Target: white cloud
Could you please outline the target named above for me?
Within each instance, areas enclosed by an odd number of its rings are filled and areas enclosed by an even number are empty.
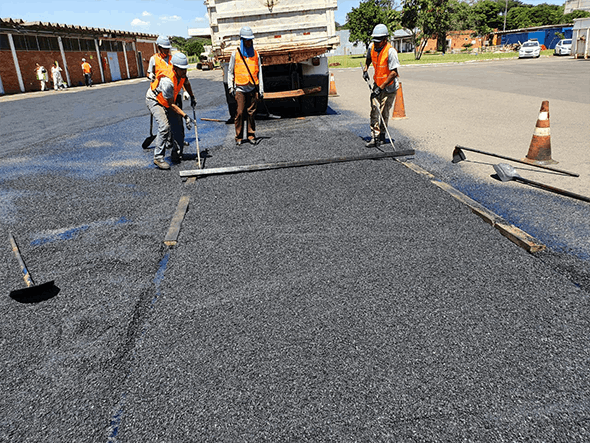
[[[142,14],[142,16],[146,17],[147,16],[152,16],[152,14],[147,11],[144,11]]]
[[[131,26],[138,27],[142,27],[149,26],[150,22],[143,21],[137,18],[136,18],[131,22]]]
[[[206,15],[202,17],[196,17],[194,21],[197,22],[201,23],[202,22],[208,22],[209,20],[207,15]]]
[[[178,21],[182,18],[176,15],[172,15],[174,16],[162,16],[161,15],[160,20],[165,21]]]

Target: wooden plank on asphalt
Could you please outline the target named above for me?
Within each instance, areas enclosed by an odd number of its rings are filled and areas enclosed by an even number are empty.
[[[381,152],[356,156],[328,158],[312,160],[292,161],[274,163],[250,165],[225,167],[219,168],[203,169],[180,171],[180,177],[186,177],[216,175],[232,173],[251,172],[264,170],[285,168],[309,166],[352,161],[369,160],[407,156],[415,155],[415,150],[402,150],[404,151]]]
[[[168,231],[164,240],[164,243],[168,246],[176,246],[181,227],[184,217],[188,208],[190,197],[188,196],[182,196],[179,201],[177,208]]]
[[[493,212],[489,210],[479,203],[459,191],[448,184],[437,180],[432,180],[432,183],[449,193],[453,197],[465,204],[477,215],[494,227],[504,236],[520,247],[531,253],[539,252],[544,250],[546,246],[530,235],[517,227],[510,224]]]

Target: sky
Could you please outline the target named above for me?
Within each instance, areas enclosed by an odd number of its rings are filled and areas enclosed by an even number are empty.
[[[188,37],[188,28],[208,28],[207,10],[203,0],[49,0],[43,1],[31,0],[0,0],[0,18],[21,19],[27,21],[38,21],[109,29],[114,30]],[[362,0],[338,0],[338,8],[335,15],[335,21],[342,25],[346,22],[346,15],[353,7],[357,7]],[[542,3],[563,5],[564,0],[523,0],[524,3],[536,5]]]

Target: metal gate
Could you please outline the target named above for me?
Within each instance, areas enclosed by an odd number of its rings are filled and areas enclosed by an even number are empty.
[[[117,52],[108,52],[107,54],[109,63],[111,76],[111,80],[114,81],[121,80],[121,76],[118,57]]]

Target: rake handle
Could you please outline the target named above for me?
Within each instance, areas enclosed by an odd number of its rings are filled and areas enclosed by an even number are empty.
[[[13,253],[14,253],[19,263],[19,265],[23,274],[23,278],[27,286],[27,287],[31,287],[35,285],[26,266],[21,256],[17,245],[12,234],[9,232],[9,240],[11,244]]]
[[[559,194],[578,199],[583,201],[590,202],[590,198],[582,195],[578,194],[562,189],[558,188],[545,184],[534,181],[518,176],[513,179],[522,183],[531,185]]]
[[[497,154],[486,152],[471,148],[464,147],[456,144],[455,149],[465,150],[473,152],[491,156],[507,160],[523,164],[557,172],[561,173],[575,177],[579,177],[579,174],[566,171],[560,169],[547,166],[543,165],[539,165],[532,163],[508,157]]]

